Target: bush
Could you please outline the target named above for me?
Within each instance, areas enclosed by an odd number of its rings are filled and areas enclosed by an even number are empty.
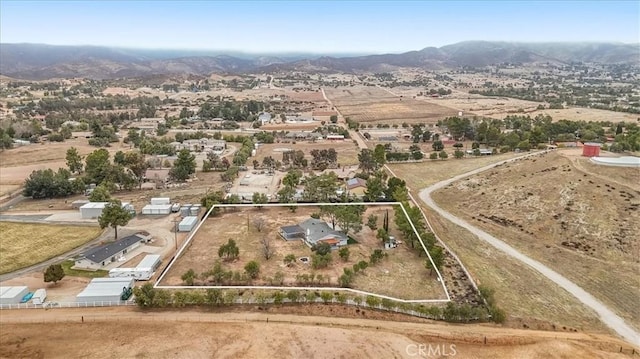
[[[438,153],[436,152],[432,152],[431,154],[430,152],[429,158],[432,160],[436,160],[438,157]]]

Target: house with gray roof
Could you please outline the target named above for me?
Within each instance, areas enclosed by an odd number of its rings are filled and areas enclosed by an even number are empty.
[[[127,253],[136,248],[142,243],[147,241],[146,237],[139,234],[128,236],[114,242],[108,243],[89,250],[84,253],[81,258],[75,261],[74,267],[92,269],[99,269],[103,268],[111,263],[116,262],[122,257],[124,257]]]
[[[280,234],[286,241],[301,239],[307,246],[312,247],[321,243],[326,243],[330,245],[332,249],[336,249],[342,246],[346,246],[348,241],[348,237],[340,228],[336,226],[335,229],[324,221],[319,219],[310,218],[296,225],[284,226],[280,228]]]

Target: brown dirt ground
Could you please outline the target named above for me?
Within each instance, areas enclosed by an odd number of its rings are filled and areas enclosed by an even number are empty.
[[[284,273],[285,286],[294,284],[296,275],[314,273],[330,277],[330,283],[335,286],[344,268],[362,260],[368,261],[373,249],[382,248],[373,231],[364,226],[361,232],[352,236],[359,242],[348,246],[351,256],[346,263],[334,251],[332,263],[327,269],[316,270],[299,262],[289,268],[283,264],[284,257],[292,252],[298,258],[312,255],[311,250],[301,241],[283,241],[278,233],[279,226],[295,224],[309,217],[311,213],[320,211],[318,207],[299,207],[295,213],[291,213],[287,208],[272,207],[259,210],[243,208],[234,212],[227,212],[206,221],[186,250],[171,269],[163,281],[162,285],[182,285],[181,275],[192,268],[197,274],[211,269],[218,258],[217,249],[231,237],[236,241],[240,250],[240,259],[230,263],[223,263],[227,270],[242,271],[248,261],[255,260],[261,264],[260,277],[253,285],[269,284],[270,279],[278,272]],[[429,276],[429,272],[424,265],[425,257],[420,257],[404,243],[397,248],[387,251],[388,257],[378,264],[368,268],[353,281],[353,288],[392,296],[404,299],[442,299],[447,297],[435,276]],[[371,214],[378,215],[380,224],[385,210],[389,208],[391,233],[402,240],[395,227],[392,207],[370,207],[362,217],[366,218]],[[269,238],[275,249],[275,255],[267,261],[262,255],[259,239],[263,236]],[[267,225],[259,234],[252,223],[257,218],[265,219]],[[247,220],[251,224],[247,232]]]
[[[383,121],[387,123],[434,123],[445,117],[456,115],[459,110],[424,101],[419,101],[409,97],[398,97],[380,88],[368,86],[357,86],[355,87],[342,87],[325,89],[327,96],[343,115],[359,122],[376,122]]]
[[[342,318],[346,311],[354,313],[354,308],[316,305],[295,307],[307,311],[290,316],[290,307],[270,308],[268,313],[256,311],[216,312],[194,310],[142,312],[134,308],[98,308],[39,310],[17,310],[4,313],[0,321],[3,334],[0,338],[0,358],[26,357],[35,358],[55,357],[160,358],[188,357],[193,358],[254,358],[277,357],[347,358],[391,357],[396,358],[427,357],[414,355],[417,345],[447,348],[450,356],[454,351],[459,358],[565,358],[572,357],[595,358],[628,358],[634,348],[612,337],[588,334],[506,329],[489,325],[453,325],[438,323],[411,323],[376,319]],[[374,311],[367,311],[367,317],[376,316]],[[321,314],[329,317],[309,316]]]
[[[445,208],[504,240],[530,256],[542,262],[566,276],[605,303],[630,323],[637,325],[640,319],[640,311],[636,304],[640,293],[640,284],[638,280],[640,265],[637,255],[640,251],[640,244],[633,233],[640,233],[640,215],[637,210],[640,205],[640,185],[627,187],[582,171],[574,165],[587,159],[569,159],[562,155],[562,150],[517,161],[455,183],[443,190],[434,193],[433,198]],[[624,173],[619,182],[639,173],[635,168],[618,168],[608,173],[608,167],[594,168],[602,175],[615,179],[617,173]],[[611,271],[611,263],[616,263],[616,271]]]
[[[305,157],[310,163],[312,159],[310,152],[313,148],[319,150],[332,148],[336,150],[338,155],[338,162],[340,166],[346,166],[358,164],[357,157],[359,150],[352,140],[348,139],[343,141],[319,141],[315,142],[299,141],[294,144],[293,142],[285,143],[283,142],[270,144],[266,144],[259,146],[255,157],[251,158],[248,162],[249,166],[254,158],[262,163],[263,157],[272,156],[275,160],[282,161],[283,155],[283,151],[274,151],[277,149],[282,149],[301,150],[305,153]]]

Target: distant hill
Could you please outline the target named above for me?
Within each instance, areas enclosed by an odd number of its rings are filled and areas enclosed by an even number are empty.
[[[93,46],[61,46],[34,44],[0,44],[0,74],[15,78],[38,80],[52,78],[87,77],[96,79],[149,76],[163,74],[204,75],[212,73],[237,73],[299,70],[304,71],[337,72],[384,71],[405,67],[414,67],[434,70],[456,68],[463,66],[479,67],[500,63],[515,63],[526,64],[540,62],[566,63],[573,62],[606,63],[627,63],[640,64],[640,47],[636,44],[596,43],[521,43],[468,41],[436,48],[431,47],[399,54],[388,54],[344,57],[340,56],[319,56],[301,54],[276,56],[272,55],[253,55],[238,53],[231,55],[210,51],[124,49]]]

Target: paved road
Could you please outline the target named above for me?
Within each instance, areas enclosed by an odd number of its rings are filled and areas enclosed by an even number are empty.
[[[431,197],[431,193],[461,179],[490,169],[498,165],[536,154],[534,153],[503,161],[471,171],[437,183],[420,191],[419,197],[431,208],[444,218],[466,229],[477,236],[481,240],[486,242],[513,258],[531,267],[567,291],[588,307],[594,310],[599,315],[602,322],[612,329],[622,337],[631,343],[636,345],[640,344],[640,333],[627,324],[623,319],[594,297],[579,286],[560,274],[541,263],[527,256],[504,242],[463,220],[442,209],[435,203]]]

